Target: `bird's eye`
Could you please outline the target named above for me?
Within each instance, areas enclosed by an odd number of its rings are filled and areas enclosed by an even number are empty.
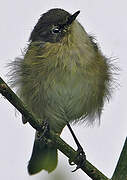
[[[55,34],[60,32],[60,29],[57,27],[56,27],[52,29],[52,33],[54,33]]]

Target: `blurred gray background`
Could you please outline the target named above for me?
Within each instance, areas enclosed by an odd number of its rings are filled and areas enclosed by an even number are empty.
[[[14,59],[15,57],[20,56],[23,49],[27,46],[29,35],[41,14],[52,8],[57,7],[63,8],[71,13],[73,13],[78,10],[82,10],[78,18],[78,19],[88,33],[95,35],[96,38],[104,54],[108,57],[117,58],[116,62],[121,69],[120,74],[117,78],[120,85],[114,93],[113,97],[109,103],[105,105],[101,120],[101,126],[96,125],[93,127],[86,127],[85,124],[72,126],[85,151],[88,160],[107,176],[111,177],[115,167],[127,134],[127,113],[126,102],[127,98],[126,94],[127,90],[127,60],[126,56],[127,48],[126,46],[127,42],[127,0],[99,0],[95,1],[91,0],[80,0],[76,1],[72,0],[28,0],[16,1],[5,0],[1,1],[0,10],[0,75],[6,82],[8,69],[5,67],[7,63]],[[67,179],[80,180],[87,180],[91,179],[80,170],[76,171],[75,173],[71,173],[74,167],[70,167],[68,160],[60,151],[59,154],[59,166],[53,173],[49,174],[44,171],[34,176],[29,176],[27,172],[27,165],[31,154],[34,138],[34,129],[31,128],[29,124],[24,126],[21,121],[21,115],[19,114],[15,116],[15,108],[4,98],[0,94],[0,175],[0,179],[11,180],[63,180]],[[75,144],[70,134],[69,130],[65,128],[62,134],[62,138],[75,148],[76,148]]]

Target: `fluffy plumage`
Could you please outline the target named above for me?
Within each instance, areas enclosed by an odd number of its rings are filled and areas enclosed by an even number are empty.
[[[27,104],[30,110],[42,121],[47,120],[51,129],[55,132],[60,134],[62,130],[66,125],[66,121],[73,122],[83,121],[87,120],[87,122],[92,123],[96,118],[100,117],[105,100],[110,98],[112,87],[111,88],[112,80],[112,66],[107,58],[103,56],[96,43],[94,43],[91,37],[86,33],[84,29],[77,20],[67,27],[60,29],[62,23],[64,24],[71,15],[66,11],[59,9],[55,9],[49,11],[40,18],[30,37],[30,43],[22,59],[18,58],[11,64],[13,68],[12,79],[13,84],[18,87],[18,92],[23,101]],[[50,172],[56,167],[57,161],[56,154],[56,149],[45,147],[43,142],[39,149],[39,144],[35,141],[33,152],[28,168],[30,174],[34,174],[42,169],[44,169]],[[49,152],[54,153],[54,162],[52,166],[50,166],[51,161],[47,166],[44,158],[47,159],[50,157]],[[56,27],[55,31],[51,30]]]

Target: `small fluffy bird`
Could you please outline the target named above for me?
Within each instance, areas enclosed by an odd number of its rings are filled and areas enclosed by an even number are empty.
[[[64,10],[55,8],[57,9],[52,9],[42,15],[35,26],[29,38],[29,44],[22,58],[16,58],[14,62],[11,63],[12,72],[11,77],[11,83],[18,88],[17,93],[25,104],[27,105],[29,109],[40,121],[40,123],[46,121],[49,126],[49,131],[51,130],[60,135],[63,129],[68,123],[75,122],[82,122],[93,123],[96,118],[99,119],[104,105],[104,102],[110,98],[112,89],[113,77],[112,79],[113,66],[109,59],[103,55],[94,40],[94,38],[87,33],[82,26],[76,19],[80,11],[73,14],[71,14]],[[38,132],[36,132],[34,145],[32,155],[28,165],[28,170],[29,174],[33,174],[37,173],[43,169],[49,172],[53,171],[57,165],[57,150],[55,147],[47,145],[41,140],[38,138],[42,135]],[[27,122],[27,118],[23,116],[23,123]]]

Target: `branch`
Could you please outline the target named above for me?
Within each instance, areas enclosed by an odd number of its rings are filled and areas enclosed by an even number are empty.
[[[2,79],[1,77],[0,80],[0,92],[21,114],[26,117],[28,122],[29,122],[32,127],[38,131],[43,132],[42,129],[42,125],[38,122],[41,122],[36,118],[34,116],[28,109],[27,107],[17,96],[9,87]],[[65,142],[57,135],[55,133],[51,132],[50,135],[51,142],[53,143],[55,147],[65,154],[69,159],[74,159],[75,156],[76,158],[77,152]],[[94,180],[110,180],[103,174],[95,167],[89,162],[86,160],[85,166],[81,168],[86,174]],[[76,160],[73,162],[78,165],[78,161]],[[49,143],[49,142],[45,137],[46,142]]]
[[[113,175],[112,180],[127,180],[127,138],[126,138],[122,151],[120,156],[115,170]]]

